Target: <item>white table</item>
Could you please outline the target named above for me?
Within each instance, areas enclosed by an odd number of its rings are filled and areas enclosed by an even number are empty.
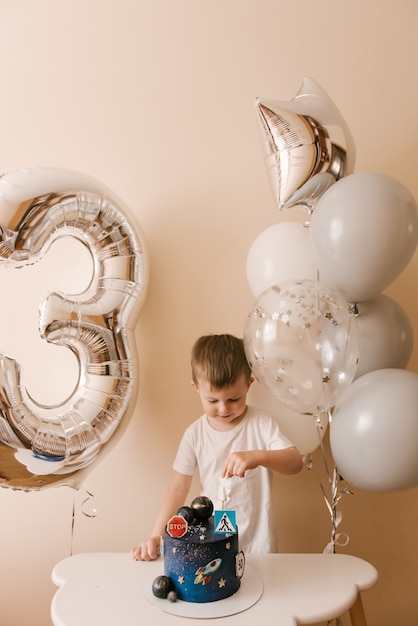
[[[378,577],[377,571],[371,564],[357,557],[339,554],[268,554],[264,555],[246,555],[246,566],[261,579],[263,591],[259,600],[251,607],[236,614],[218,618],[214,623],[229,626],[252,626],[273,621],[275,626],[292,626],[330,620],[349,611],[353,626],[366,626],[360,593],[375,585]],[[59,588],[52,599],[51,614],[54,626],[132,626],[136,625],[169,626],[202,626],[209,619],[182,618],[160,609],[158,603],[172,604],[167,600],[157,600],[157,606],[148,597],[150,588],[155,577],[163,573],[163,561],[159,559],[153,562],[134,562],[128,553],[83,553],[68,557],[58,563],[53,569],[52,580]]]

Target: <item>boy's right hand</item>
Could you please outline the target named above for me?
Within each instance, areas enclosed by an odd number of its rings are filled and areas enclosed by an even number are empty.
[[[147,561],[154,560],[160,556],[160,536],[156,537],[152,537],[133,548],[132,547],[131,554],[132,558],[137,561]]]

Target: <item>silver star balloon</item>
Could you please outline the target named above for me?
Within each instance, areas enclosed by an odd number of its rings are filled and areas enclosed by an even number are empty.
[[[317,201],[332,184],[344,176],[353,172],[355,159],[355,144],[348,126],[339,110],[327,94],[313,79],[308,77],[304,81],[298,93],[292,100],[285,102],[259,98],[255,101],[266,162],[266,166],[274,197],[279,209],[284,209],[299,205],[312,212]]]

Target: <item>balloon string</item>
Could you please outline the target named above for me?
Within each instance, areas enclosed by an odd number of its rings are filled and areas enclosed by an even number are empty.
[[[94,496],[92,493],[87,490],[85,490],[87,494],[87,496],[82,502],[81,509],[83,514],[87,517],[91,518],[95,518],[97,515],[97,509],[93,507],[88,513],[86,506],[86,505]]]
[[[316,421],[316,425],[319,441],[319,445],[321,452],[322,457],[328,480],[331,484],[331,480],[329,468],[323,442],[323,438],[321,435],[321,430],[323,430],[323,427],[320,420],[320,415],[315,415]],[[329,420],[329,422],[331,418],[329,412],[328,411]]]
[[[71,524],[71,528],[70,551],[70,556],[72,556],[74,552],[75,522],[76,524],[76,496],[74,492],[72,505]],[[93,507],[90,511],[86,511],[86,504],[95,496],[87,490],[85,490],[87,495],[84,499],[81,504],[81,510],[83,514],[87,517],[92,519],[97,516],[97,509]]]
[[[73,554],[74,542],[75,517],[75,512],[76,508],[75,499],[75,491],[73,497],[72,509],[71,530],[70,552],[70,556],[74,555]]]
[[[346,487],[339,491],[338,486],[343,479],[339,473],[336,465],[334,463],[332,475],[330,471],[321,434],[323,427],[320,421],[320,416],[316,414],[316,425],[320,443],[319,445],[321,452],[322,458],[331,492],[329,497],[321,480],[319,478],[320,487],[331,518],[331,534],[330,541],[326,546],[323,553],[335,553],[337,545],[342,547],[348,544],[349,540],[349,536],[344,533],[337,533],[338,527],[342,520],[342,513],[336,510],[344,494],[352,495],[352,491]],[[312,458],[310,462],[309,470],[313,467]],[[328,410],[329,421],[331,421],[331,414]]]

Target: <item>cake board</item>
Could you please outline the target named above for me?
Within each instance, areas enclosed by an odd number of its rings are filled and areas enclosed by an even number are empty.
[[[148,601],[161,611],[181,617],[202,619],[226,617],[232,615],[245,611],[255,604],[261,598],[263,591],[263,582],[258,572],[250,566],[246,564],[244,573],[239,590],[234,594],[224,599],[218,601],[202,603],[190,602],[179,600],[172,602],[167,599],[157,598],[152,591],[152,584],[153,580],[157,574],[150,578],[144,586],[144,594]]]

